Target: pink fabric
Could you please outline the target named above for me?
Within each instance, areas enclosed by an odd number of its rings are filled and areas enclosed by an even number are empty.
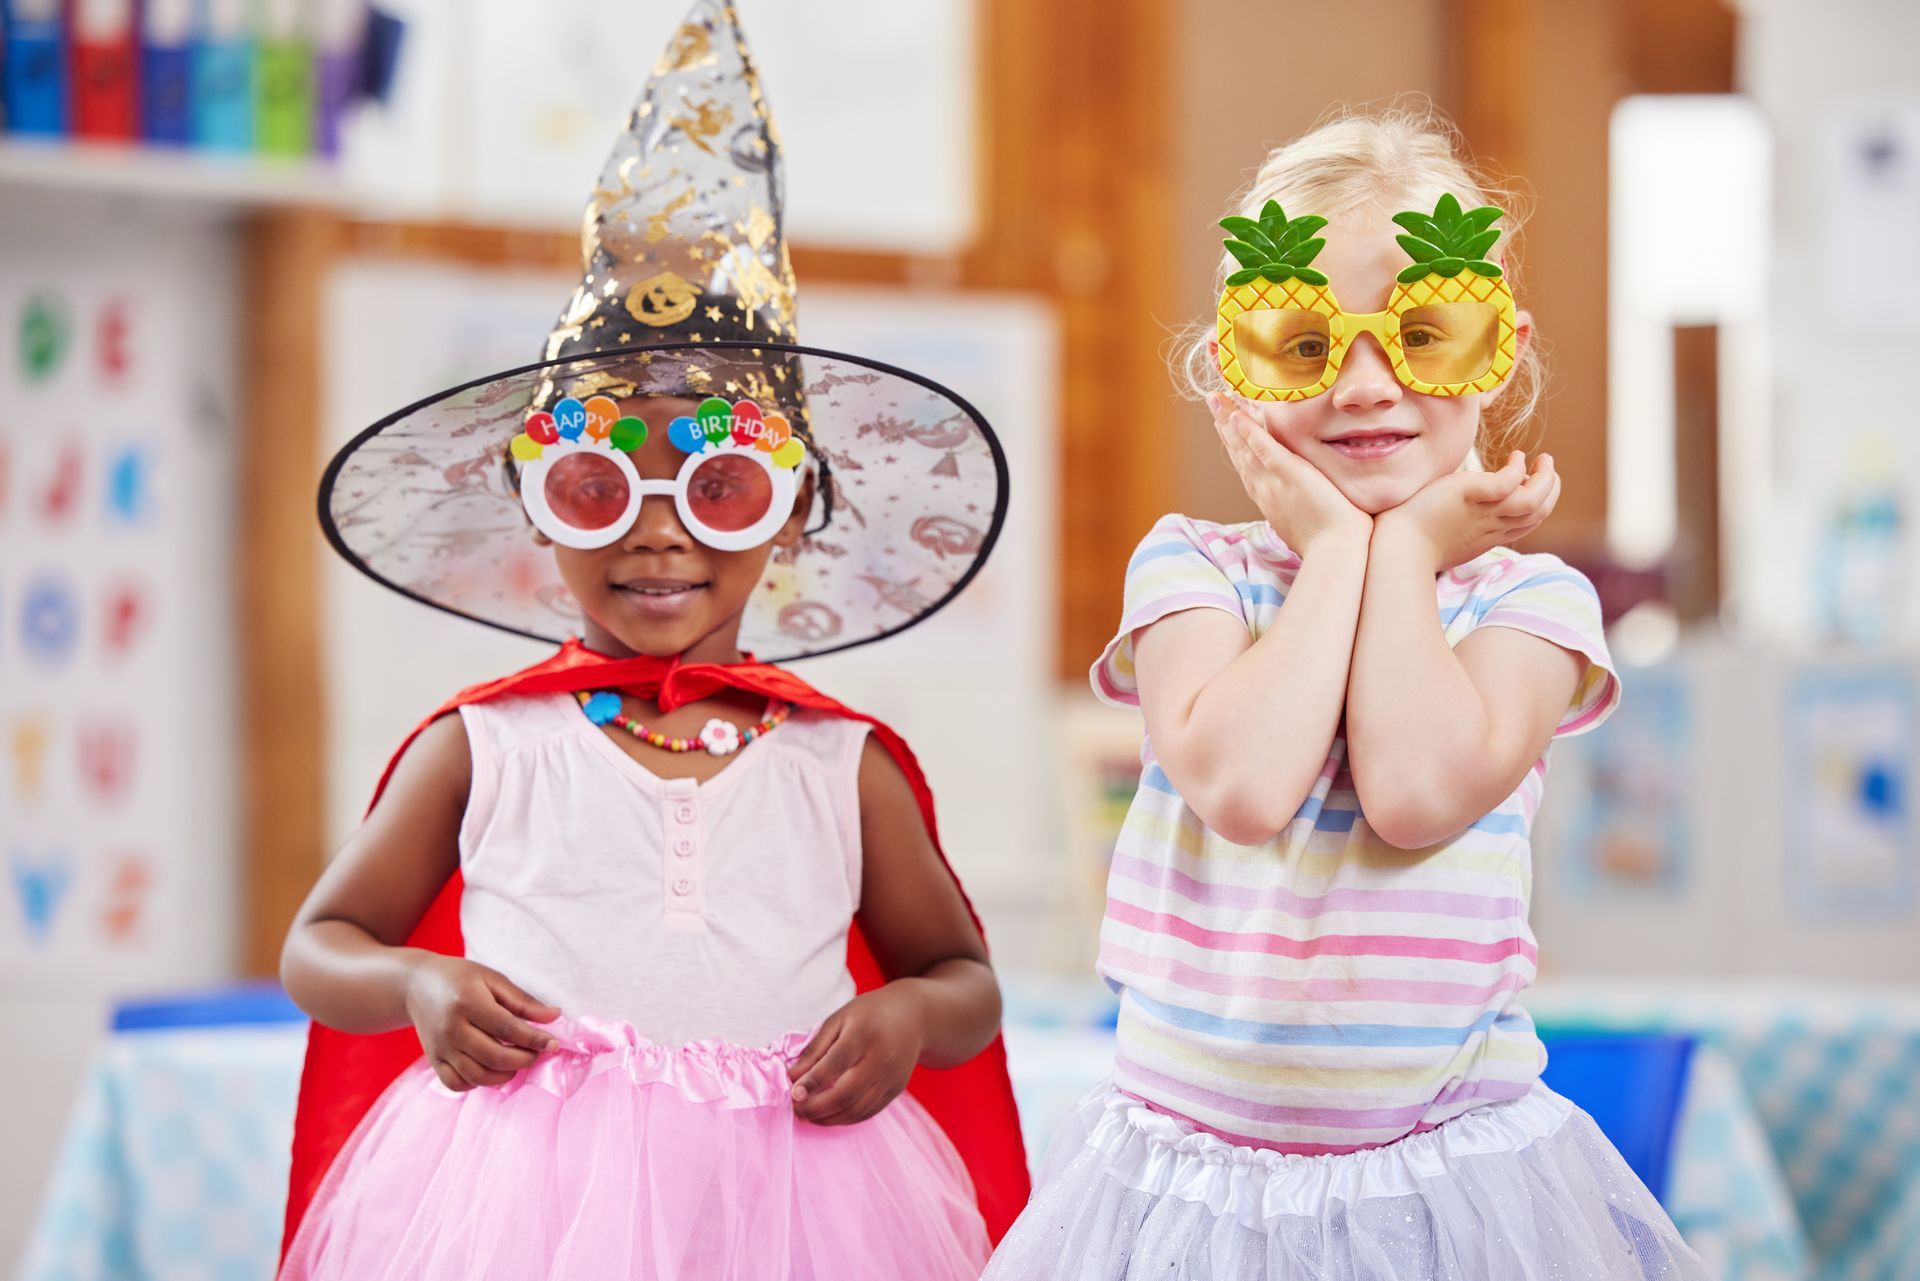
[[[453,1094],[419,1062],[381,1096],[334,1163],[287,1254],[282,1279],[465,1281],[482,1277],[668,1281],[672,1278],[859,1279],[977,1278],[990,1252],[970,1179],[950,1142],[909,1094],[859,1126],[819,1127],[794,1117],[786,1068],[807,1040],[799,1033],[754,1050],[712,1040],[663,1048],[621,1021],[569,1020],[554,1026],[564,1044],[504,1087]]]
[[[461,925],[468,958],[489,966],[567,1014],[624,1020],[666,1046],[713,1038],[749,1045],[765,1044],[793,1029],[816,1026],[855,995],[847,964],[848,931],[859,901],[862,848],[858,800],[859,762],[868,727],[859,722],[802,711],[744,748],[705,783],[653,774],[586,718],[572,694],[500,698],[462,707],[472,761],[472,784],[461,832]]]

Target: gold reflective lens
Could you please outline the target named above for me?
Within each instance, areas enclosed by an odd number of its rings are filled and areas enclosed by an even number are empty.
[[[1400,340],[1408,371],[1414,377],[1429,384],[1455,384],[1475,381],[1491,369],[1499,337],[1500,310],[1492,304],[1469,300],[1411,307],[1400,314]]]
[[[1322,381],[1331,348],[1329,317],[1299,308],[1277,308],[1246,311],[1232,321],[1235,351],[1240,367],[1250,382],[1265,389],[1292,390],[1311,387]]]

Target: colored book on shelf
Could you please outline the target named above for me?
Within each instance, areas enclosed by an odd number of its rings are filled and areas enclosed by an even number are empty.
[[[0,0],[0,27],[4,28],[3,75],[7,132],[22,135],[57,136],[66,134],[69,128],[67,63],[68,51],[60,0]]]
[[[306,11],[311,5],[305,0],[265,0],[256,54],[255,97],[255,147],[263,154],[279,156],[304,156],[312,150],[315,128],[315,63]]]
[[[181,146],[192,140],[191,96],[194,0],[144,0],[141,18],[141,135],[152,144]]]
[[[250,150],[254,144],[254,89],[255,60],[254,35],[247,0],[204,0],[192,52],[190,97],[193,144],[204,149],[237,151]]]
[[[363,77],[363,50],[368,18],[366,0],[318,0],[320,6],[316,31],[316,89],[314,151],[331,158],[339,153],[341,125],[348,109],[361,93]]]
[[[357,95],[383,104],[390,100],[405,39],[406,24],[402,19],[370,3],[367,7],[360,59],[361,73]]]
[[[98,140],[131,141],[139,136],[138,47],[134,0],[71,0],[72,133],[78,137]]]

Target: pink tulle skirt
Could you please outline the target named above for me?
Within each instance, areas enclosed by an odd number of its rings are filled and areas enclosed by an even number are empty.
[[[800,1033],[758,1050],[710,1040],[671,1049],[646,1041],[628,1024],[584,1019],[550,1025],[563,1044],[504,1086],[453,1093],[422,1060],[383,1093],[335,1160],[289,1251],[281,1277],[469,1281],[488,1278],[698,1279],[977,1278],[990,1252],[970,1178],[950,1142],[918,1103],[904,1094],[877,1116],[855,1126],[819,1127],[794,1116],[786,1068],[808,1039]]]

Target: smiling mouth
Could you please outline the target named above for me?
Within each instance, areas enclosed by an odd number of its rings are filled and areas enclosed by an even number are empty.
[[[1324,442],[1342,456],[1356,460],[1373,460],[1388,457],[1418,437],[1414,433],[1383,430],[1379,431],[1356,432]]]
[[[685,580],[659,579],[637,579],[610,585],[613,591],[643,611],[653,613],[671,612],[693,600],[709,584]]]

